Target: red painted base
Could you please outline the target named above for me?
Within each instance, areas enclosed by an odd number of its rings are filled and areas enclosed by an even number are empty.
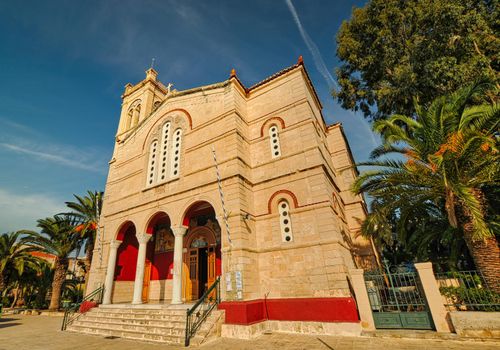
[[[219,303],[219,309],[225,310],[225,323],[230,324],[248,325],[266,320],[299,321],[334,322],[359,322],[359,318],[354,299],[350,297],[343,298],[304,298],[282,299],[260,299],[248,301],[228,301]]]

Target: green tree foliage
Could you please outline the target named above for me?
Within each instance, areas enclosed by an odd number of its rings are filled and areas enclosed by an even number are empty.
[[[61,294],[63,290],[63,285],[66,279],[69,262],[68,258],[78,245],[80,238],[80,234],[75,229],[78,223],[74,217],[66,215],[57,215],[44,219],[39,219],[37,225],[40,229],[41,233],[30,231],[24,231],[27,235],[29,242],[38,250],[55,256],[54,269],[54,275],[52,283],[52,293],[49,310],[57,310],[59,307]]]
[[[420,104],[426,106],[436,98],[473,82],[480,77],[488,77],[493,81],[498,82],[500,42],[499,34],[500,20],[497,0],[416,0],[412,1],[390,0],[371,0],[365,7],[354,9],[350,20],[343,23],[337,35],[337,55],[343,63],[336,72],[340,89],[332,93],[345,109],[361,110],[367,118],[377,120],[395,114],[413,115],[414,111],[412,98],[417,98]]]
[[[66,202],[66,205],[73,211],[67,215],[75,216],[81,223],[77,226],[77,230],[80,234],[82,239],[85,244],[85,251],[86,255],[85,264],[85,283],[87,283],[90,270],[91,261],[96,238],[97,227],[102,206],[103,192],[93,191],[87,191],[87,195],[83,197],[74,194],[76,201],[74,202]]]
[[[32,256],[30,252],[34,251],[34,248],[26,244],[27,243],[26,239],[21,236],[23,232],[19,231],[17,232],[5,233],[0,236],[0,295],[5,297],[9,280],[13,278],[15,273],[18,277],[22,275],[27,267],[35,267],[38,263],[38,259]]]
[[[402,115],[393,115],[388,119],[375,122],[374,129],[382,136],[383,145],[372,151],[372,161],[358,164],[371,167],[373,169],[363,173],[354,184],[353,189],[356,193],[366,192],[384,205],[378,209],[383,215],[397,215],[401,220],[406,221],[405,215],[417,213],[414,208],[435,206],[453,229],[460,229],[476,267],[481,270],[489,285],[495,290],[500,290],[500,252],[496,237],[493,231],[498,223],[487,221],[492,217],[488,212],[487,198],[484,194],[485,189],[498,188],[500,176],[500,159],[498,129],[500,121],[500,106],[496,104],[471,105],[470,100],[485,94],[487,84],[474,84],[449,95],[438,98],[426,109],[415,102],[415,118]],[[419,214],[413,219],[414,223],[420,224],[426,221],[426,215]],[[390,159],[390,154],[401,154],[406,160]]]

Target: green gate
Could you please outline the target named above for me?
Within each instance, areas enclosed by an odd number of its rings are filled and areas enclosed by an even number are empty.
[[[364,276],[376,328],[379,329],[423,329],[428,330],[433,329],[432,321],[417,272],[404,267],[392,267],[386,266],[386,272],[379,271],[371,272],[365,272]]]

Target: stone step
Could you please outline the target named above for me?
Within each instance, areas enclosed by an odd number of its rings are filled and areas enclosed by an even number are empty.
[[[151,326],[128,324],[124,323],[106,322],[96,322],[85,320],[78,320],[72,323],[74,324],[72,325],[84,327],[99,328],[106,328],[118,330],[129,331],[143,331],[152,333],[157,334],[178,335],[182,335],[185,331],[185,327],[175,326]]]
[[[148,314],[165,315],[163,314],[170,315],[172,314],[177,315],[185,315],[188,308],[183,309],[175,308],[170,309],[166,308],[164,309],[130,308],[119,308],[99,307],[97,308],[92,308],[89,312],[108,312],[113,313],[136,314]]]
[[[173,320],[169,318],[162,320],[143,318],[145,319],[129,318],[122,318],[110,317],[107,315],[86,315],[79,318],[86,320],[84,321],[107,323],[118,323],[139,325],[148,326],[174,326],[178,325],[181,327],[185,327],[185,320]]]
[[[134,340],[143,341],[157,342],[162,343],[183,344],[184,340],[184,335],[172,335],[156,333],[147,332],[143,330],[139,331],[119,330],[107,327],[99,327],[99,328],[83,326],[73,324],[67,328],[67,331],[88,334],[107,336],[111,336]]]
[[[134,319],[141,320],[139,319],[158,320],[185,321],[187,315],[173,314],[161,314],[139,313],[133,313],[135,314],[116,312],[93,311],[86,313],[86,315],[99,317],[100,316],[111,318],[128,319]]]

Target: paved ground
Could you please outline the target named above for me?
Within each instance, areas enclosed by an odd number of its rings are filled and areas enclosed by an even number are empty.
[[[200,347],[200,350],[328,350],[351,350],[365,349],[369,350],[426,349],[473,350],[500,349],[500,342],[483,342],[444,340],[355,337],[305,336],[282,334],[263,335],[254,341],[248,341],[221,339]],[[58,331],[61,324],[62,317],[5,315],[0,321],[0,350],[22,350],[26,349],[41,350],[98,350],[139,350],[163,350],[185,349],[180,347],[129,341],[122,339],[107,339],[97,336],[90,336]]]

